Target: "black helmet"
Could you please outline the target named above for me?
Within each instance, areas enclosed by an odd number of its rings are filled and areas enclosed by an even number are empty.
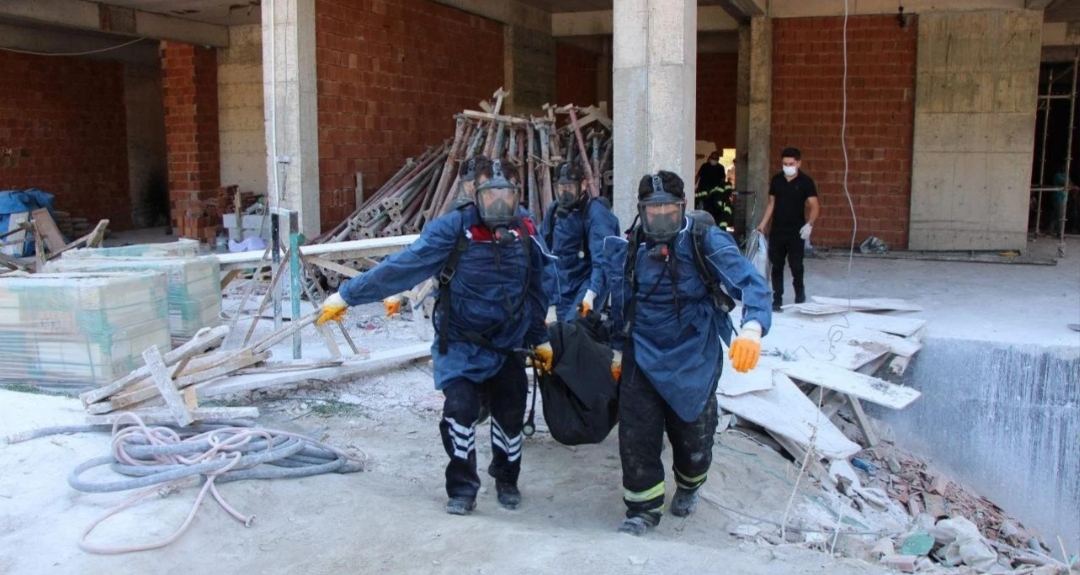
[[[555,200],[563,211],[570,211],[580,199],[582,194],[581,183],[584,178],[583,171],[580,165],[567,162],[562,162],[557,169],[557,174]]]
[[[475,194],[476,198],[475,202],[481,218],[486,225],[493,230],[499,227],[508,227],[517,216],[520,199],[520,188],[508,180],[503,173],[501,161],[496,160],[491,163],[491,176],[476,188]]]
[[[639,186],[639,194],[638,209],[642,230],[648,239],[660,243],[670,242],[683,228],[685,212],[685,194],[683,190],[681,177],[671,172],[661,171],[655,174],[643,177]]]

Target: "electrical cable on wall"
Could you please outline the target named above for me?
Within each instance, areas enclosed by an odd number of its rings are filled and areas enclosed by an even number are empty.
[[[136,43],[146,39],[145,37],[140,37],[133,40],[118,45],[105,48],[81,52],[61,53],[52,53],[23,50],[5,47],[0,47],[0,51],[4,51],[16,53],[40,56],[58,56],[67,57],[84,56],[107,52],[125,47]]]

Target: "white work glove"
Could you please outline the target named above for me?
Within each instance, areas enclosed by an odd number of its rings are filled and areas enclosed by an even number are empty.
[[[761,348],[760,344],[762,329],[760,323],[755,320],[750,320],[744,324],[739,336],[733,341],[729,350],[729,358],[731,359],[733,368],[738,372],[745,373],[756,367],[760,356]]]
[[[347,313],[348,305],[339,293],[335,292],[326,298],[322,306],[321,315],[317,320],[317,324],[321,325],[330,320],[337,321],[342,321]]]
[[[545,322],[546,325],[550,325],[554,323],[558,320],[557,315],[557,307],[553,305],[549,306],[546,317]]]
[[[593,303],[597,294],[591,290],[587,290],[582,302],[578,306],[578,311],[580,316],[585,317],[593,308]]]
[[[808,240],[811,235],[813,227],[811,223],[806,223],[799,231],[800,238],[804,240]]]

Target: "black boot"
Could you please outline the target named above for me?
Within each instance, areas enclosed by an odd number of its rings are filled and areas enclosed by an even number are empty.
[[[783,313],[782,303],[779,301],[774,300],[774,301],[772,305],[772,311],[775,313]]]
[[[697,490],[688,490],[678,487],[671,503],[671,510],[672,514],[678,517],[686,517],[693,513],[696,507],[699,498]]]
[[[511,510],[515,509],[520,505],[521,499],[521,495],[516,485],[500,480],[496,481],[497,498],[500,505],[505,508]]]
[[[806,298],[805,291],[796,291],[795,302],[797,304],[801,304],[806,302]]]
[[[448,514],[459,515],[469,515],[476,506],[475,500],[463,497],[456,497],[450,499],[447,503],[445,509]]]
[[[660,514],[646,512],[644,513],[637,513],[629,516],[623,520],[617,532],[630,534],[636,536],[641,536],[657,525],[660,519]]]

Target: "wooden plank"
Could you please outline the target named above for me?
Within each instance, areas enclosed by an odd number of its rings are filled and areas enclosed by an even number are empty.
[[[795,385],[786,375],[778,371],[773,376],[773,387],[769,390],[749,393],[733,397],[718,394],[719,406],[724,409],[760,425],[770,432],[778,434],[804,446],[810,445],[812,436],[815,450],[823,456],[832,459],[844,459],[860,451],[861,447],[848,439]]]
[[[925,310],[920,306],[902,299],[892,298],[871,298],[857,299],[837,298],[817,296],[811,296],[814,301],[821,304],[830,304],[849,308],[854,311],[865,311],[869,310],[888,311],[905,311],[920,312]]]
[[[244,350],[223,361],[192,373],[187,373],[175,378],[174,383],[177,389],[189,389],[194,385],[223,377],[266,360],[271,356],[269,351],[258,354],[253,354],[248,350]],[[102,414],[130,408],[155,398],[159,396],[158,388],[149,386],[110,397],[107,401],[102,401],[89,405],[86,409],[89,414]]]
[[[157,346],[152,346],[143,352],[143,358],[159,393],[164,399],[175,421],[181,426],[190,425],[194,420],[178,390],[171,379]]]
[[[242,271],[238,269],[228,270],[221,280],[221,289],[223,290],[233,281],[238,277],[241,272]]]
[[[200,407],[190,411],[191,418],[195,421],[220,421],[240,419],[253,419],[260,415],[257,407]],[[166,408],[150,408],[152,409],[134,410],[130,412],[138,415],[145,424],[172,424],[176,422],[170,410]],[[129,422],[133,420],[126,416],[127,411],[99,415],[86,416],[86,423],[91,425],[112,424],[122,417]]]
[[[339,358],[343,356],[338,345],[327,325],[323,324],[321,325],[315,324],[315,328],[323,340],[326,346],[331,358]]]
[[[185,358],[196,355],[221,342],[229,334],[229,328],[225,326],[218,326],[202,334],[197,336],[187,343],[165,354],[163,359],[166,366],[178,363]],[[83,393],[80,397],[84,405],[89,405],[117,393],[150,376],[150,370],[143,366],[117,381],[109,385]]]
[[[37,229],[44,241],[49,252],[56,252],[62,249],[67,245],[63,235],[58,228],[47,208],[41,208],[31,212],[33,224]]]
[[[807,459],[806,448],[799,444],[777,433],[769,432],[769,435],[787,451],[800,466],[803,461],[807,461],[807,473],[811,476],[823,483],[835,487],[836,483],[835,479],[831,477],[820,461],[820,457]]]
[[[105,230],[109,224],[109,220],[100,220],[96,227],[88,234],[81,237],[68,244],[60,250],[49,255],[48,259],[54,259],[64,253],[79,246],[84,245],[88,247],[97,247],[103,239]]]
[[[848,402],[859,426],[867,441],[867,447],[875,447],[879,442],[871,421],[865,413],[859,399],[850,395],[844,395]]]
[[[6,255],[18,257],[22,255],[27,237],[28,231],[22,224],[29,221],[30,212],[17,212],[9,215],[8,225],[8,229],[5,235],[10,235],[10,239],[7,239],[5,244],[0,249]]]
[[[721,394],[729,396],[736,396],[751,392],[767,390],[773,388],[773,371],[779,361],[775,358],[769,357],[761,357],[757,366],[748,373],[739,373],[732,366],[730,360],[725,352],[723,370],[720,377],[717,390]]]
[[[348,278],[353,278],[360,274],[360,272],[356,270],[335,262],[316,256],[305,256],[304,260],[309,263],[341,274]]]
[[[392,350],[373,352],[365,359],[356,359],[350,358],[337,367],[282,374],[264,374],[237,376],[199,385],[197,391],[200,400],[257,389],[288,385],[315,379],[329,381],[341,378],[352,377],[377,372],[419,359],[430,358],[430,343],[420,343]]]
[[[0,264],[12,270],[22,270],[26,267],[20,262],[14,258],[10,256],[0,252]]]
[[[903,409],[921,395],[919,391],[911,388],[890,383],[877,378],[838,367],[826,362],[811,360],[801,360],[789,362],[778,362],[777,369],[794,379],[830,389],[894,409]]]
[[[291,321],[289,325],[276,332],[269,335],[262,340],[251,345],[250,348],[257,353],[264,351],[295,333],[305,327],[314,324],[321,314],[321,310],[316,310],[298,320]]]

